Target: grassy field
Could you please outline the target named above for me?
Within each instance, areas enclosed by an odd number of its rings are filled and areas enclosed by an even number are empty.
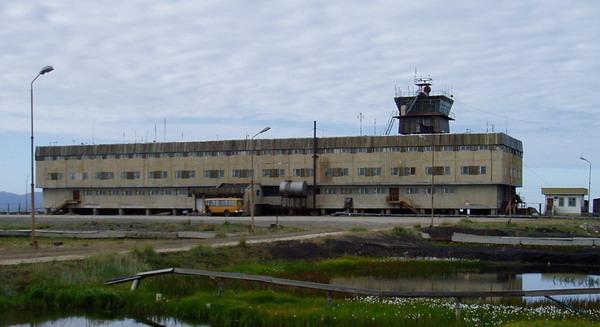
[[[37,226],[41,229],[88,231],[113,231],[152,232],[176,232],[183,231],[210,232],[214,233],[216,238],[224,238],[229,236],[244,237],[249,237],[248,225],[241,223],[233,223],[226,221],[219,224],[208,224],[200,222],[181,222],[165,223],[161,222],[143,223],[131,223],[125,224],[101,221],[96,223],[84,222],[66,222]],[[153,238],[143,239],[79,239],[75,238],[38,236],[37,240],[40,248],[45,249],[54,248],[58,246],[62,248],[83,248],[87,247],[102,248],[109,248],[114,245],[122,245],[132,247],[153,244]],[[17,250],[21,249],[28,250],[30,246],[30,238],[26,236],[0,237],[0,251],[7,250]],[[297,227],[280,225],[275,228],[256,226],[254,236],[260,236],[287,233],[297,233],[305,230]],[[8,224],[0,222],[0,229],[8,230],[25,229],[31,228],[28,224]]]
[[[509,223],[487,222],[477,222],[464,217],[457,224],[447,223],[443,223],[441,227],[449,227],[453,226],[465,228],[482,229],[496,229],[516,232],[521,236],[528,236],[532,234],[547,233],[553,233],[557,232],[561,233],[570,234],[574,236],[589,237],[600,237],[600,221],[589,219],[563,219],[541,218],[533,220],[528,220],[512,219]]]
[[[136,292],[129,291],[129,285],[103,286],[102,282],[120,276],[128,275],[141,271],[172,266],[242,272],[318,281],[327,280],[332,276],[363,275],[390,277],[396,276],[449,274],[492,267],[494,263],[469,260],[427,260],[357,257],[344,257],[314,261],[284,260],[272,261],[266,246],[241,246],[230,248],[214,248],[199,246],[185,253],[158,254],[151,248],[140,248],[128,254],[99,255],[85,260],[4,267],[0,267],[0,313],[37,312],[112,312],[122,315],[166,315],[197,322],[208,322],[213,326],[414,326],[505,326],[537,326],[567,323],[571,326],[599,326],[551,305],[541,304],[533,306],[482,303],[461,303],[459,313],[454,302],[445,300],[387,299],[336,295],[329,305],[323,293],[289,288],[273,288],[262,284],[237,281],[225,281],[225,296],[219,297],[216,293],[216,282],[207,278],[183,276],[162,276],[145,280]],[[597,304],[593,302],[583,309],[598,312]],[[156,292],[164,295],[163,302],[155,302]]]

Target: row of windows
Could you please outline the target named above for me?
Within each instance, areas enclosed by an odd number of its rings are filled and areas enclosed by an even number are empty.
[[[189,196],[188,189],[182,188],[173,189],[171,188],[146,188],[144,189],[113,189],[91,190],[84,190],[80,192],[84,196],[170,196],[174,195],[181,196]],[[385,187],[322,187],[319,193],[329,195],[338,195],[336,194],[347,195],[357,194],[364,195],[373,195],[388,194],[389,188]],[[408,195],[419,194],[431,194],[431,187],[407,187],[404,192]],[[450,194],[455,192],[455,188],[447,186],[434,187],[434,193]],[[575,206],[575,198],[569,198],[569,206]],[[559,198],[559,206],[564,206],[563,198]]]
[[[232,156],[249,155],[253,153],[258,156],[263,155],[305,155],[312,154],[312,149],[264,149],[266,150],[246,151],[211,151],[189,152],[138,153],[118,154],[88,155],[72,156],[40,156],[35,159],[39,161],[66,160],[112,159],[155,158],[196,157],[209,157]],[[329,148],[319,149],[317,153],[324,154],[361,153],[394,152],[428,152],[432,150],[433,146],[399,146],[395,147],[359,147],[337,148]],[[442,146],[435,146],[435,151],[487,151],[491,150],[502,151],[522,157],[522,152],[504,145],[444,145]]]
[[[81,191],[83,196],[157,196],[161,195],[163,196],[167,195],[169,196],[171,195],[188,196],[188,192],[187,189],[156,188],[149,189],[121,189],[105,190],[107,189],[99,190],[85,190]]]
[[[461,166],[461,175],[487,175],[487,166]],[[425,175],[451,175],[451,166],[427,166],[425,169]],[[382,175],[382,167],[362,167],[357,169],[357,176],[369,177]],[[416,174],[416,167],[393,167],[390,172],[391,176],[407,176]],[[338,177],[349,176],[349,168],[327,168],[325,171],[325,176],[330,177]],[[262,169],[262,177],[285,177],[285,169]],[[175,173],[175,178],[180,179],[190,179],[196,177],[196,171],[192,170],[177,170]],[[313,176],[314,172],[312,168],[297,168],[293,170],[293,176],[298,177],[309,177]],[[232,177],[237,178],[245,178],[253,176],[253,170],[247,169],[236,169],[232,171]],[[225,170],[204,170],[204,178],[225,178]],[[121,179],[132,180],[139,179],[141,175],[139,171],[127,171],[120,174]],[[148,179],[163,179],[168,177],[168,171],[148,171]],[[95,179],[100,180],[109,180],[114,179],[115,175],[113,172],[95,172]],[[85,172],[81,173],[70,173],[69,175],[71,180],[79,179],[84,180],[88,179],[88,173]],[[54,172],[48,174],[48,180],[62,180],[64,174]],[[510,171],[517,175],[516,169],[511,169]]]
[[[363,195],[370,194],[387,194],[389,190],[387,187],[360,187],[356,188],[348,187],[343,187],[339,188],[333,187],[323,187],[321,193],[331,195],[340,194],[344,195],[355,194],[359,194]],[[409,195],[422,193],[427,194],[431,194],[432,187],[415,187],[407,187],[404,192]],[[455,187],[447,186],[434,187],[434,193],[449,194],[455,193]]]
[[[568,197],[568,207],[576,207],[576,201],[577,203],[576,197]],[[565,198],[563,197],[559,197],[558,200],[558,206],[561,207],[565,207]]]

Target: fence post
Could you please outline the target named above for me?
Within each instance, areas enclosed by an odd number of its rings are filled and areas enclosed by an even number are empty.
[[[327,301],[326,299],[327,303],[327,307],[331,307],[332,305],[332,293],[331,291],[327,291]]]
[[[217,281],[217,286],[218,290],[217,294],[220,298],[221,297],[224,295],[224,283],[222,278],[218,278]]]
[[[134,291],[138,289],[136,288],[138,288],[141,281],[141,278],[137,278],[133,280],[132,284],[130,289],[132,290],[130,291]]]

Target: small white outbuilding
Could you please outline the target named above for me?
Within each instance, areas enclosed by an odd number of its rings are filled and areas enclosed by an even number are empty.
[[[541,188],[542,193],[545,197],[545,215],[549,216],[560,215],[581,215],[584,211],[585,205],[584,196],[588,194],[588,190],[585,188]]]

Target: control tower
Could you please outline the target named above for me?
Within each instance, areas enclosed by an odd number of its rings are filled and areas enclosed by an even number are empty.
[[[394,99],[400,115],[393,117],[399,119],[399,134],[450,133],[449,121],[454,120],[451,110],[454,101],[451,95],[441,94],[432,94],[432,79],[428,77],[426,78],[415,78],[415,84],[418,88],[416,94],[411,96],[396,96]]]

